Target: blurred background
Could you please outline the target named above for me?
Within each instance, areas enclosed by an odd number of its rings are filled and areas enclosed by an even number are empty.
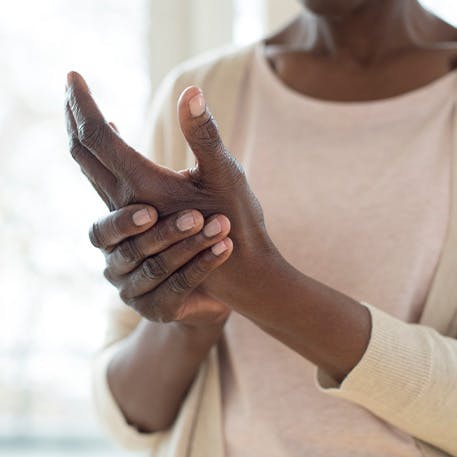
[[[105,331],[105,309],[114,292],[103,280],[103,256],[90,246],[87,235],[89,225],[107,211],[68,154],[63,115],[63,102],[66,71],[74,68],[85,75],[106,115],[115,122],[128,142],[138,148],[144,129],[145,112],[159,82],[172,67],[184,59],[212,48],[231,44],[242,45],[257,39],[281,25],[298,11],[298,2],[291,0],[13,0],[0,0],[0,181],[0,294],[0,457],[48,456],[121,456],[127,454],[113,447],[96,422],[90,399],[90,357],[102,343]],[[424,4],[451,23],[457,24],[457,5],[455,0],[423,0]]]

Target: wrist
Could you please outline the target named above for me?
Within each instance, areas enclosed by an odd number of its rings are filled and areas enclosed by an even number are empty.
[[[229,312],[223,320],[209,323],[207,322],[195,323],[180,321],[176,321],[166,324],[170,326],[170,330],[176,337],[185,339],[189,342],[191,342],[197,345],[211,345],[216,343],[222,335],[224,327],[229,315]]]
[[[223,301],[236,311],[245,314],[259,307],[264,303],[268,303],[272,301],[281,300],[280,294],[275,293],[287,284],[288,280],[293,277],[294,269],[284,258],[269,239],[258,240],[257,245],[251,245],[253,249],[239,249],[237,263],[243,267],[238,269],[237,280],[233,285],[228,292],[228,296]]]

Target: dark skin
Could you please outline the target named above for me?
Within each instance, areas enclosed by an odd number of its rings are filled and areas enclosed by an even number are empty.
[[[456,50],[457,30],[447,23],[423,10],[416,1],[404,0],[333,1],[303,0],[302,3],[314,5],[315,9],[326,11],[329,17],[298,17],[286,28],[267,40],[267,56],[276,73],[286,85],[300,93],[324,100],[341,101],[366,101],[388,98],[419,88],[445,75],[456,66]],[[331,17],[330,12],[337,9],[338,3],[346,13],[341,16]]]
[[[370,321],[368,311],[357,302],[297,271],[286,262],[269,239],[258,204],[243,173],[221,145],[207,109],[200,116],[192,117],[188,102],[199,93],[197,88],[187,89],[179,103],[181,127],[198,160],[198,168],[179,174],[159,168],[133,153],[103,120],[78,75],[72,74],[69,79],[68,122],[74,156],[112,210],[133,203],[148,203],[157,209],[160,219],[140,227],[132,225],[131,207],[113,213],[97,226],[95,241],[107,254],[107,277],[122,291],[124,299],[145,317],[138,328],[126,339],[110,365],[108,379],[112,391],[128,420],[144,431],[165,429],[172,423],[184,395],[209,349],[218,340],[230,308],[241,313],[279,340],[341,381],[361,358],[369,341]],[[298,92],[321,99],[340,101],[369,101],[394,96],[422,86],[444,75],[454,68],[456,30],[425,12],[415,1],[339,0],[309,0],[302,2],[321,15],[309,17],[300,16],[282,31],[267,40],[267,56],[278,77]],[[163,229],[176,212],[191,208],[198,210],[200,222],[188,232],[177,234]],[[144,260],[159,253],[172,266],[160,278],[137,274]],[[204,239],[199,232],[205,218],[222,217],[226,215],[231,224],[230,239],[227,226],[212,240]],[[128,268],[110,254],[121,248],[123,239],[134,245],[135,258]],[[222,240],[234,240],[220,256],[212,255],[208,247]],[[169,235],[147,243],[139,243],[138,239],[155,230]],[[200,235],[199,239],[183,254],[179,244]],[[112,230],[115,217],[124,218],[124,230]],[[161,320],[172,321],[168,326],[152,321]],[[196,264],[206,254],[206,261]]]

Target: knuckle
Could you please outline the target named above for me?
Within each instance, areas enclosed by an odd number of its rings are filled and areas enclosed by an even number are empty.
[[[141,259],[141,254],[136,245],[135,241],[132,239],[128,239],[121,243],[118,248],[118,253],[123,262],[127,264],[134,263]]]
[[[103,272],[104,277],[111,283],[114,284],[114,277],[111,272],[109,268],[107,267],[106,267]]]
[[[245,171],[242,166],[228,151],[224,150],[225,160],[220,161],[219,168],[216,168],[219,177],[220,185],[218,191],[224,193],[231,189],[235,187],[240,187],[245,188],[249,186]]]
[[[193,261],[190,267],[184,272],[182,274],[185,278],[181,281],[187,285],[187,289],[193,289],[207,276],[210,271],[210,266],[207,261],[205,261],[204,257],[199,257]]]
[[[121,287],[119,290],[119,295],[122,301],[128,305],[134,307],[135,302],[135,298],[130,294],[128,288],[124,287]]]
[[[206,276],[210,270],[210,265],[201,258],[199,258],[195,260],[189,273],[190,279],[193,284],[194,284]]]
[[[103,141],[105,133],[106,126],[104,122],[98,120],[92,119],[86,119],[78,128],[78,138],[81,143],[89,149],[94,148],[100,145]]]
[[[100,226],[100,222],[98,221],[93,223],[89,231],[89,238],[91,243],[97,248],[101,248],[105,247],[104,244],[101,232]]]
[[[70,154],[75,161],[79,163],[83,156],[85,152],[83,147],[79,144],[79,142],[74,139],[71,139],[69,145]]]
[[[168,282],[168,287],[170,291],[174,294],[181,295],[193,288],[193,286],[188,276],[185,272],[178,272],[171,276]]]
[[[240,162],[229,152],[225,150],[224,152],[225,158],[225,169],[231,173],[238,182],[245,180],[247,181],[246,174],[244,169]]]
[[[151,257],[145,260],[142,265],[142,272],[145,278],[150,279],[157,279],[167,275],[168,273],[166,266],[162,258],[158,254],[157,256]]]
[[[119,295],[122,301],[128,306],[140,314],[143,315],[142,310],[141,312],[142,307],[140,302],[135,298],[131,297],[126,297],[125,295],[120,292]]]
[[[193,136],[202,146],[207,147],[211,149],[224,149],[214,117],[211,115],[205,122],[196,124],[193,128]]]

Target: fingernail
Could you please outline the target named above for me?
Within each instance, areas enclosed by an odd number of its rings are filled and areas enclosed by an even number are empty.
[[[152,217],[148,210],[147,209],[143,209],[138,211],[133,214],[132,219],[135,225],[140,226],[144,225],[151,222],[152,221]]]
[[[203,231],[205,236],[208,237],[213,237],[218,234],[222,231],[222,228],[220,223],[217,218],[215,219],[214,219],[208,224],[204,227]]]
[[[225,242],[226,241],[220,241],[211,248],[213,254],[217,256],[221,255],[224,252],[228,249],[228,247]]]
[[[189,101],[189,108],[192,116],[194,117],[198,117],[202,115],[205,111],[206,109],[206,103],[204,97],[202,93],[200,93],[192,97]]]
[[[176,222],[176,225],[179,230],[183,232],[189,230],[194,227],[195,227],[196,224],[195,219],[192,212],[189,212],[179,217]]]

